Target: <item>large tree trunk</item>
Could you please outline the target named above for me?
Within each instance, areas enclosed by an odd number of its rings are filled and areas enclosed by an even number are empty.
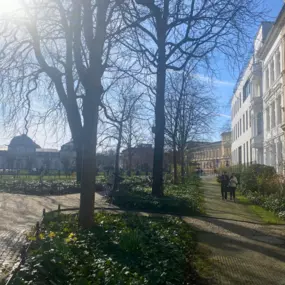
[[[95,158],[95,145],[92,143],[88,143],[84,145],[83,158],[83,164],[81,182],[80,208],[79,215],[79,225],[84,228],[89,228],[93,225],[94,221],[94,214],[95,192],[95,167],[96,163]]]
[[[158,197],[163,196],[164,189],[163,188],[163,170],[164,148],[165,119],[165,94],[166,72],[166,57],[165,42],[166,38],[165,33],[166,29],[166,25],[165,21],[161,18],[157,24],[158,42],[158,59],[157,82],[157,90],[155,108],[155,142],[154,151],[153,170],[153,174],[152,195]]]
[[[112,192],[113,190],[113,192],[118,190],[119,186],[119,167],[120,151],[121,147],[122,133],[122,129],[123,125],[121,122],[119,129],[119,133],[117,146],[116,151],[115,165],[114,180]]]
[[[76,180],[78,184],[80,184],[82,179],[82,173],[83,163],[83,159],[82,144],[81,146],[76,148]]]
[[[94,223],[94,213],[95,191],[96,165],[96,156],[97,134],[98,121],[99,105],[101,93],[101,89],[95,87],[99,86],[99,83],[92,88],[87,88],[90,89],[86,93],[86,97],[83,101],[83,115],[84,119],[83,136],[83,146],[82,151],[83,155],[82,164],[81,187],[80,203],[79,218],[79,225],[84,228],[87,229],[92,227]]]

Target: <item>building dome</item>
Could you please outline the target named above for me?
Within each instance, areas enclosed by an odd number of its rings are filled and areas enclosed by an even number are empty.
[[[20,147],[37,149],[42,147],[37,144],[30,138],[26,135],[25,134],[18,136],[17,136],[12,139],[9,145],[9,148],[16,148]]]

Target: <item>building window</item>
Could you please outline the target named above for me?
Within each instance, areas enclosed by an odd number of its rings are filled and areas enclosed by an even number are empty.
[[[276,55],[276,78],[279,77],[279,76],[281,72],[281,61],[280,52],[279,49]]]
[[[265,90],[266,92],[269,88],[269,70],[267,67],[265,74]]]
[[[246,130],[248,130],[248,111],[246,111]]]
[[[274,65],[274,61],[273,59],[270,65],[270,86],[274,83],[275,79],[275,74]]]
[[[249,128],[251,128],[251,122],[252,118],[251,113],[249,110]]]
[[[243,114],[243,134],[245,131],[245,114]]]
[[[267,108],[266,111],[266,130],[269,131],[270,129],[270,117],[269,108]]]
[[[281,96],[279,96],[277,100],[277,107],[276,105],[277,111],[277,123],[278,125],[282,123],[282,114],[281,116],[282,112],[281,101]]]
[[[242,134],[242,119],[240,119],[240,137]]]
[[[241,164],[242,164],[242,147],[241,145],[238,149],[238,163]]]
[[[262,112],[259,112],[257,116],[257,135],[258,135],[262,134],[263,130],[263,116]]]
[[[238,121],[237,129],[238,129],[237,135],[238,139],[240,135],[239,123]]]
[[[272,110],[271,108],[272,113],[271,118],[271,127],[274,128],[276,124],[275,115],[275,102],[273,102],[271,106]]]
[[[248,80],[245,84],[243,88],[243,101],[245,101],[250,95],[251,89],[250,85],[250,81]]]

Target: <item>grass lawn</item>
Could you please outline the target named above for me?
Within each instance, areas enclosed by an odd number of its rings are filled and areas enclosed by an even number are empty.
[[[40,235],[40,241],[34,241],[25,265],[21,269],[11,284],[53,284],[108,285],[129,284],[136,285],[147,284],[151,285],[160,284],[176,285],[191,284],[211,284],[199,275],[199,267],[203,267],[203,263],[198,256],[195,231],[187,224],[178,218],[168,218],[144,217],[126,214],[122,215],[97,213],[94,217],[95,225],[90,231],[79,230],[77,226],[77,215],[64,215],[48,214],[44,222],[44,229]]]
[[[281,219],[275,214],[274,213],[267,210],[260,206],[256,205],[255,205],[246,197],[242,195],[240,191],[237,192],[237,197],[240,203],[244,204],[249,206],[250,209],[266,223],[271,224],[285,224],[285,221]]]
[[[164,197],[160,198],[156,198],[151,195],[151,188],[146,185],[140,184],[139,183],[131,185],[127,182],[123,182],[119,191],[113,194],[109,201],[111,203],[125,210],[136,210],[163,213],[182,215],[190,215],[203,213],[203,193],[198,184],[192,183],[191,182],[178,185],[166,184],[165,186]]]

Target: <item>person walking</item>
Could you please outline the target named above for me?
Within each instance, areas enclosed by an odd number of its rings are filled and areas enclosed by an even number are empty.
[[[231,201],[233,199],[235,203],[235,195],[238,182],[237,178],[233,172],[232,174],[229,181],[230,193],[230,197]]]
[[[223,200],[227,200],[227,194],[229,182],[229,177],[225,171],[220,178],[221,186],[221,192],[222,198]]]

